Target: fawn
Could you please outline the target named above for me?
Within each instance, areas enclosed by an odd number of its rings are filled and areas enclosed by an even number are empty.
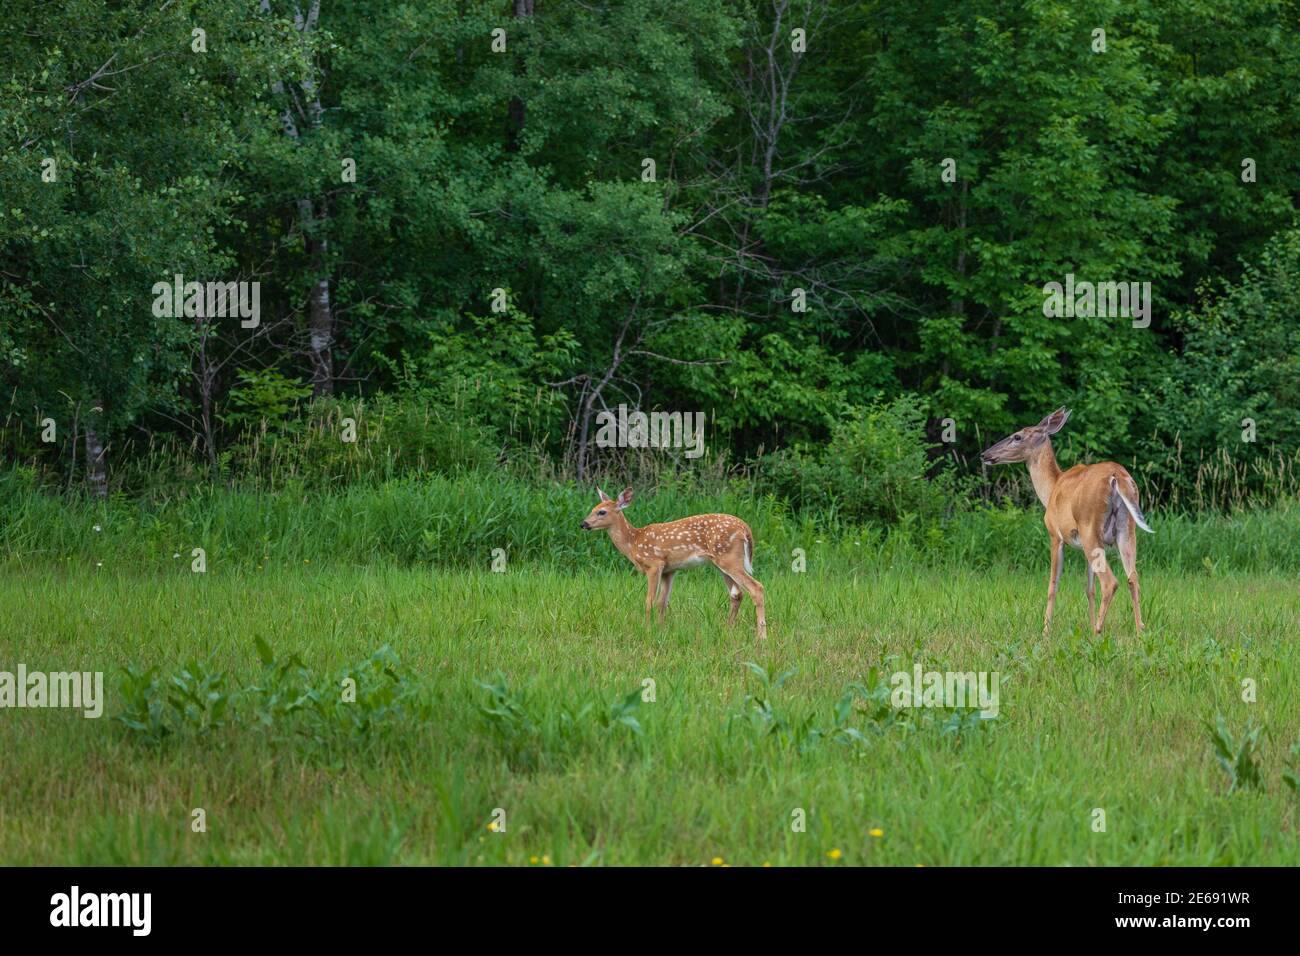
[[[1020,430],[986,449],[981,456],[986,465],[1023,461],[1027,462],[1035,492],[1046,508],[1045,523],[1051,538],[1051,568],[1043,634],[1050,628],[1066,543],[1083,551],[1087,559],[1086,591],[1089,602],[1089,621],[1095,634],[1100,634],[1111,601],[1120,584],[1107,565],[1105,547],[1117,546],[1128,581],[1137,632],[1143,631],[1136,564],[1136,527],[1153,534],[1140,509],[1137,485],[1125,467],[1109,461],[1091,465],[1076,465],[1063,472],[1056,461],[1049,437],[1061,429],[1071,413],[1065,408],[1060,408],[1035,425]],[[1103,591],[1099,613],[1094,617],[1095,576],[1102,577]]]
[[[675,575],[679,569],[711,563],[721,572],[728,588],[731,603],[728,625],[734,625],[742,599],[742,590],[749,595],[756,607],[757,639],[766,639],[764,588],[752,575],[753,535],[747,524],[739,518],[724,514],[705,514],[638,528],[632,526],[622,512],[632,501],[633,489],[628,487],[613,501],[598,488],[599,502],[581,524],[583,530],[608,529],[613,544],[648,578],[644,620],[649,625],[657,593],[660,623],[664,619]]]

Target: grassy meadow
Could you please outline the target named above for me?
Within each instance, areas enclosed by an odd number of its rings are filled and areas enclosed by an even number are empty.
[[[1300,2],[700,0],[104,3],[6,0],[0,51],[0,865],[912,866],[1295,865],[1300,843]],[[632,526],[725,512],[750,525],[770,636],[758,643],[749,599],[732,628],[723,580],[708,566],[679,574],[664,625],[643,622],[646,583],[604,534],[579,530],[604,490],[633,489]],[[1070,503],[1058,533],[1083,541],[1105,489],[1053,484],[1057,464],[1127,468],[1153,530],[1137,542],[1145,633],[1121,584],[1103,636],[1090,633],[1083,554],[1068,551],[1053,630],[1042,633],[1050,560],[1042,500]],[[17,704],[17,673],[103,675],[103,713]],[[903,707],[915,674],[996,676],[997,709],[947,699]],[[412,910],[387,897],[379,926]]]
[[[643,579],[613,561],[586,569],[509,559],[505,572],[262,556],[191,572],[188,555],[167,566],[133,566],[105,548],[103,563],[16,553],[13,535],[0,589],[4,668],[104,670],[108,702],[99,720],[60,710],[8,710],[0,721],[0,860],[7,864],[960,865],[1290,864],[1295,860],[1300,799],[1283,777],[1294,772],[1300,673],[1294,650],[1300,598],[1293,571],[1179,570],[1153,561],[1142,576],[1147,633],[1135,638],[1127,592],[1117,594],[1103,639],[1087,636],[1082,557],[1071,552],[1050,637],[1040,634],[1047,565],[973,568],[880,560],[877,547],[853,560],[810,550],[806,574],[761,549],[755,571],[767,588],[770,640],[756,647],[751,604],[729,630],[722,581],[708,568],[679,574],[666,626],[642,627]],[[889,708],[888,676],[921,663],[925,669],[1000,672],[1000,714]],[[1216,759],[1210,727],[1221,714],[1234,749],[1227,768]],[[357,681],[356,703],[336,699],[348,674]],[[1256,682],[1257,702],[1242,702],[1244,678]],[[206,811],[206,832],[193,832],[194,809]],[[1242,740],[1252,728],[1264,728],[1242,757]],[[504,833],[492,829],[496,809],[504,810]]]

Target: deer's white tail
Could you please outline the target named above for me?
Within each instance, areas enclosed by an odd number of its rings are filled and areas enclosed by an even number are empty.
[[[743,559],[746,572],[752,575],[753,571],[752,564],[752,540],[747,534],[743,541],[744,548]]]
[[[1110,486],[1112,494],[1117,497],[1129,513],[1138,527],[1149,533],[1154,533],[1147,523],[1138,505],[1122,492],[1116,477],[1112,476],[1110,480]]]

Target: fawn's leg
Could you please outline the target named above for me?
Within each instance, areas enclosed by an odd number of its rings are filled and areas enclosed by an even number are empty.
[[[758,639],[763,640],[767,635],[767,610],[763,603],[763,586],[745,568],[745,560],[743,551],[738,550],[734,553],[725,555],[717,561],[719,569],[749,594],[749,600],[754,602],[754,613],[758,615]]]
[[[730,601],[730,612],[727,621],[728,626],[734,625],[742,600],[742,590],[735,580],[719,568],[721,574],[728,589]]]
[[[646,572],[647,578],[647,593],[645,605],[645,626],[649,626],[651,622],[651,614],[663,569],[663,565],[651,566]]]
[[[766,639],[767,633],[765,614],[765,601],[763,585],[747,573],[739,582],[746,589],[756,606],[756,637],[760,640]]]
[[[658,604],[659,610],[659,622],[663,622],[670,598],[671,592],[676,571],[668,571],[663,573]]]

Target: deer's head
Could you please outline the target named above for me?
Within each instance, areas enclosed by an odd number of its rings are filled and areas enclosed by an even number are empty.
[[[627,507],[631,502],[633,495],[633,489],[629,487],[622,491],[616,500],[610,499],[601,489],[597,489],[600,500],[581,524],[582,530],[591,530],[609,527],[614,521],[617,513]]]
[[[1033,457],[1049,440],[1050,436],[1062,429],[1071,412],[1063,406],[1047,416],[1037,424],[1020,429],[986,449],[981,456],[982,463],[988,465],[1025,461]]]

